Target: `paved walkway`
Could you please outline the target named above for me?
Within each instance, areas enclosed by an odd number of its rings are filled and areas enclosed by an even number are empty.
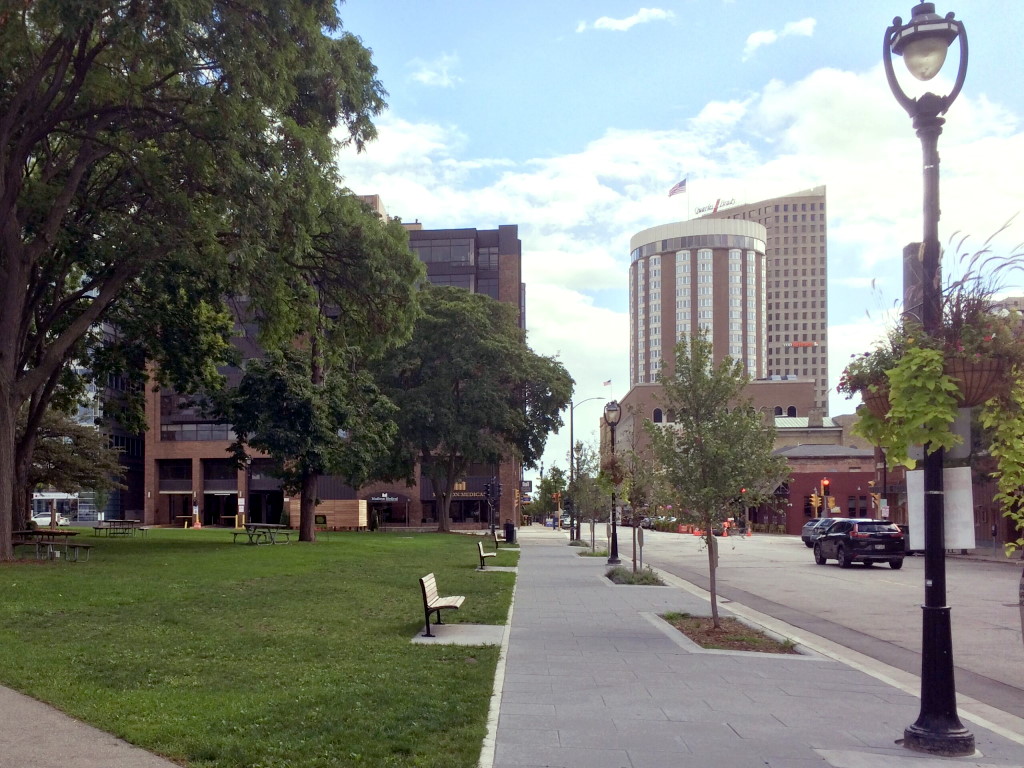
[[[930,768],[941,765],[1024,766],[1024,722],[984,707],[968,719],[960,709],[964,725],[975,735],[978,753],[969,759],[938,758],[909,751],[894,743],[919,714],[918,685],[855,653],[845,660],[842,647],[802,635],[799,639],[823,652],[796,657],[702,651],[656,617],[669,610],[710,615],[709,605],[699,591],[672,577],[668,587],[611,586],[603,576],[607,566],[602,558],[579,558],[563,533],[530,525],[519,530],[522,550],[510,629],[498,676],[498,708],[493,738],[484,748],[483,768],[681,768],[825,768]]]
[[[603,578],[604,558],[580,558],[563,533],[535,525],[519,529],[522,548],[511,626],[491,629],[475,642],[502,642],[490,732],[484,746],[480,768],[934,768],[955,766],[1024,768],[1024,721],[969,701],[960,705],[961,718],[975,736],[979,752],[973,758],[945,759],[918,755],[893,744],[919,712],[917,679],[826,641],[801,633],[734,603],[730,610],[807,644],[811,655],[788,657],[702,651],[656,617],[669,610],[708,615],[710,607],[699,590],[667,574],[668,587],[616,587]],[[30,698],[0,686],[0,768],[175,768],[176,764],[146,752]]]

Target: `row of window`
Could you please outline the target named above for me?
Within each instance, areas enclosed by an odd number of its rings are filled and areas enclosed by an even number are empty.
[[[167,442],[222,441],[228,441],[236,439],[231,425],[210,423],[188,423],[186,424],[161,424],[160,440]]]

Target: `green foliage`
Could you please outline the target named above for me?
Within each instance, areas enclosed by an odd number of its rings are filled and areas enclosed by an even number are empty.
[[[665,424],[646,423],[660,479],[675,509],[683,510],[704,530],[709,554],[710,589],[713,619],[718,627],[717,596],[715,574],[717,566],[716,545],[712,529],[731,516],[769,496],[788,475],[788,466],[783,458],[774,454],[774,426],[754,410],[743,391],[750,379],[744,374],[742,364],[728,356],[714,365],[712,344],[702,332],[684,338],[677,344],[674,375],[661,377],[666,409],[674,412],[675,421]]]
[[[108,438],[92,425],[82,424],[64,414],[51,410],[46,413],[38,430],[32,465],[27,480],[30,488],[48,486],[67,492],[78,492],[84,490],[96,490],[99,495],[104,491],[119,487],[118,478],[125,472],[119,461],[119,452],[109,446]]]
[[[688,510],[705,530],[731,516],[741,504],[754,504],[761,488],[775,488],[788,474],[785,460],[773,454],[774,430],[750,405],[743,392],[747,379],[739,362],[726,358],[717,365],[713,365],[711,344],[702,334],[683,339],[676,348],[676,364],[674,376],[662,378],[666,407],[675,413],[675,422],[663,425],[646,423],[659,473],[676,509]],[[748,488],[747,499],[739,499],[741,488]]]
[[[410,474],[416,461],[420,461],[423,473],[429,476],[441,501],[440,527],[446,530],[451,488],[472,463],[496,464],[515,454],[528,467],[540,460],[548,433],[561,426],[560,414],[571,397],[572,379],[559,361],[535,354],[527,345],[524,332],[518,327],[515,308],[461,288],[426,286],[421,297],[422,315],[416,322],[411,341],[387,354],[380,365],[386,394],[398,405],[399,440],[395,452]]]
[[[956,382],[943,372],[944,356],[940,350],[912,345],[908,345],[899,361],[888,372],[891,409],[885,418],[880,418],[863,408],[854,430],[876,445],[883,447],[889,462],[895,465],[901,464],[912,468],[915,461],[907,456],[911,445],[926,445],[929,452],[951,448],[959,443],[959,438],[950,431],[949,427],[956,418],[958,403]]]
[[[91,4],[45,1],[9,7],[0,20],[0,137],[0,227],[6,234],[0,266],[0,349],[9,351],[0,361],[0,559],[10,558],[9,519],[15,479],[14,419],[26,403],[28,430],[36,428],[62,373],[75,360],[137,378],[120,405],[126,418],[138,412],[138,393],[147,362],[153,364],[158,380],[184,393],[218,388],[217,366],[228,361],[231,317],[222,304],[227,294],[257,296],[256,285],[299,285],[286,254],[305,254],[319,233],[316,214],[323,206],[323,190],[338,185],[333,163],[339,141],[361,146],[376,135],[371,120],[385,105],[369,52],[355,36],[341,30],[334,2],[328,0]],[[114,348],[89,361],[82,345],[102,323],[112,323],[118,335]],[[265,268],[267,254],[275,254],[274,269]],[[19,444],[21,453],[31,450],[31,440]]]
[[[303,478],[309,475],[341,474],[356,487],[365,483],[385,460],[396,432],[393,419],[396,409],[391,402],[380,394],[368,373],[347,370],[341,365],[317,384],[312,381],[309,350],[293,349],[271,352],[263,359],[251,359],[231,402],[230,413],[237,439],[233,450],[240,459],[248,445],[266,453],[276,460],[278,473],[290,493],[300,492]]]
[[[442,593],[467,595],[462,609],[447,614],[444,621],[501,625],[506,620],[515,578],[511,573],[477,573],[476,543],[460,536],[335,533],[324,544],[253,547],[234,544],[225,530],[155,529],[145,538],[95,538],[89,564],[18,565],[0,570],[0,644],[0,681],[86,722],[180,763],[215,768],[254,766],[301,768],[344,768],[368,765],[473,768],[479,759],[499,648],[411,645],[410,639],[423,631],[423,609],[417,578],[434,571]],[[514,564],[515,553],[500,551],[500,562]]]
[[[622,566],[615,566],[607,571],[605,576],[615,584],[626,585],[665,586],[665,584],[655,572],[649,567],[645,567],[643,570],[635,572]]]
[[[999,398],[988,401],[983,407],[981,413],[981,423],[991,434],[990,454],[997,460],[997,470],[992,473],[997,482],[998,490],[995,499],[1003,505],[1003,514],[1014,522],[1018,535],[1018,539],[1007,543],[1007,554],[1024,547],[1024,506],[1021,499],[1021,491],[1024,487],[1024,371],[1015,367],[1010,373],[1011,386],[1009,392]]]
[[[887,372],[894,367],[903,354],[905,346],[902,333],[897,329],[887,334],[886,338],[875,344],[874,350],[854,356],[843,372],[836,388],[838,392],[846,394],[848,399],[857,393],[871,392],[888,389]]]
[[[557,466],[552,466],[544,477],[538,482],[533,503],[530,505],[532,514],[549,516],[554,513],[557,507],[555,501],[552,496],[557,493],[565,494],[567,490],[567,476],[564,470]]]

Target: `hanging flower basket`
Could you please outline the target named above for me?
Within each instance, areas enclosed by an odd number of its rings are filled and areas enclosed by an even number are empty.
[[[873,416],[884,420],[890,409],[889,394],[888,388],[880,388],[875,390],[865,390],[861,392],[863,404]]]
[[[971,407],[979,405],[998,394],[1006,385],[1006,366],[1002,360],[993,358],[961,358],[953,357],[946,360],[943,371],[954,380],[960,390],[959,403],[960,407]]]

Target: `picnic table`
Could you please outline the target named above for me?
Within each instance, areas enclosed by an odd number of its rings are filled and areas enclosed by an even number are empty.
[[[71,538],[79,534],[79,531],[50,528],[38,528],[33,530],[22,530],[14,531],[12,538],[14,542],[31,544],[35,545],[35,555],[37,559],[54,559],[62,551],[66,559],[77,560],[81,551],[85,551],[87,556],[91,545],[83,544],[71,544]]]
[[[109,536],[124,535],[122,536],[134,535],[141,523],[139,519],[106,519],[93,526],[94,535],[98,535],[101,532]]]
[[[246,536],[247,543],[256,545],[265,544],[288,543],[290,539],[290,531],[289,526],[281,524],[260,523],[246,522],[244,526],[244,531],[233,532],[233,540],[237,541],[238,536]]]

